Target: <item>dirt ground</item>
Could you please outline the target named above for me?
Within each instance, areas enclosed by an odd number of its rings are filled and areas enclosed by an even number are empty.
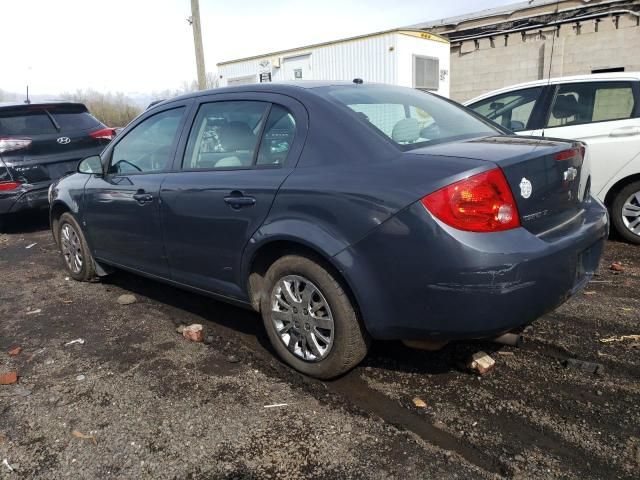
[[[413,351],[395,342],[376,343],[364,363],[341,379],[331,382],[314,381],[291,370],[274,358],[257,314],[121,272],[98,283],[81,284],[68,279],[43,215],[20,217],[0,239],[0,374],[16,369],[20,381],[0,388],[0,478],[158,478],[200,479],[211,478],[459,478],[584,479],[637,478],[640,470],[640,341],[624,340],[602,343],[600,339],[640,333],[640,248],[612,241],[608,244],[599,274],[582,293],[526,331],[526,343],[519,349],[482,342],[455,343],[438,352]],[[486,350],[498,363],[486,376],[471,375],[460,365],[471,353]],[[211,345],[189,342],[175,331],[180,323],[202,323],[214,337]],[[596,374],[565,366],[567,358],[599,363],[603,370]],[[133,293],[139,301],[130,305],[118,305],[117,298],[123,293]],[[621,274],[608,269],[612,261],[621,261],[625,269]],[[24,350],[14,358],[6,352],[16,344]],[[413,406],[415,397],[425,400],[425,408]],[[85,343],[65,344],[81,337]]]

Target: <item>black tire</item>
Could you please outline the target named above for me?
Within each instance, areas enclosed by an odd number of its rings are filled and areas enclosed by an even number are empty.
[[[92,256],[81,228],[73,216],[69,213],[63,213],[58,221],[58,230],[57,232],[59,245],[65,267],[71,277],[78,281],[89,282],[94,281],[97,277],[95,270],[95,264]],[[79,240],[79,249],[82,260],[82,264],[80,269],[76,271],[71,267],[65,256],[64,235],[65,228],[70,228],[75,234]]]
[[[627,185],[618,192],[614,198],[612,203],[610,212],[612,224],[616,231],[625,241],[636,244],[640,244],[640,236],[628,229],[623,220],[623,208],[627,199],[635,193],[640,193],[640,180]],[[637,202],[639,207],[640,207],[640,202]]]
[[[321,379],[329,379],[341,375],[355,367],[366,356],[370,342],[369,336],[361,322],[351,300],[335,276],[313,260],[299,255],[287,255],[274,262],[268,270],[264,279],[264,295],[261,295],[261,311],[266,331],[274,348],[282,359],[293,368],[307,375]],[[327,302],[333,318],[334,332],[332,345],[324,358],[314,361],[305,360],[293,354],[287,347],[284,340],[280,337],[272,320],[272,303],[279,281],[290,275],[302,277],[312,282]]]

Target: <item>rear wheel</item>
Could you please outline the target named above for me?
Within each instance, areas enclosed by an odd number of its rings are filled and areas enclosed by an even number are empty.
[[[633,182],[628,185],[618,192],[613,201],[611,212],[612,222],[616,230],[622,238],[631,243],[640,244],[640,182]]]
[[[355,308],[337,279],[326,269],[311,259],[295,255],[288,255],[277,260],[268,270],[265,277],[265,293],[261,301],[261,310],[266,331],[275,350],[286,363],[303,373],[317,378],[326,379],[341,375],[356,366],[366,355],[369,343],[368,335],[358,318]]]
[[[66,268],[72,278],[79,281],[93,281],[96,277],[95,267],[93,259],[81,229],[73,216],[68,213],[64,213],[60,218],[58,222],[58,236],[60,248]]]

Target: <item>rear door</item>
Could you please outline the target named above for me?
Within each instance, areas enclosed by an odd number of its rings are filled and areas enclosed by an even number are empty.
[[[85,187],[83,219],[85,223],[95,257],[104,261],[161,277],[168,277],[168,267],[164,253],[159,211],[160,203],[160,186],[171,166],[187,109],[191,100],[162,108],[143,118],[121,135],[105,153],[103,160],[108,166],[106,175],[92,175]]]
[[[233,297],[241,297],[243,290],[239,277],[240,263],[244,247],[267,216],[279,187],[292,170],[302,149],[308,121],[304,107],[296,101],[283,95],[254,93],[222,94],[201,98],[190,132],[175,160],[174,172],[169,174],[161,189],[162,207],[162,219],[167,254],[173,280],[209,291]]]
[[[580,140],[587,143],[591,172],[591,190],[597,195],[620,169],[640,154],[640,95],[639,82],[625,81],[598,81],[596,82],[568,83],[558,85],[544,124],[544,128],[532,131],[532,135],[542,135],[548,137]]]

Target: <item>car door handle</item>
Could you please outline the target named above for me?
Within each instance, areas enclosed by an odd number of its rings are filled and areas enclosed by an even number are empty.
[[[610,132],[610,137],[615,137],[632,136],[640,134],[640,126],[628,126],[626,127],[621,127],[614,130]]]
[[[133,197],[140,205],[153,201],[153,195],[148,193],[144,192],[144,190],[140,190],[135,194],[134,193]]]
[[[234,209],[239,209],[245,207],[249,207],[255,205],[256,201],[254,197],[249,196],[245,196],[242,192],[238,191],[234,191],[230,193],[230,195],[225,197],[224,201]]]

